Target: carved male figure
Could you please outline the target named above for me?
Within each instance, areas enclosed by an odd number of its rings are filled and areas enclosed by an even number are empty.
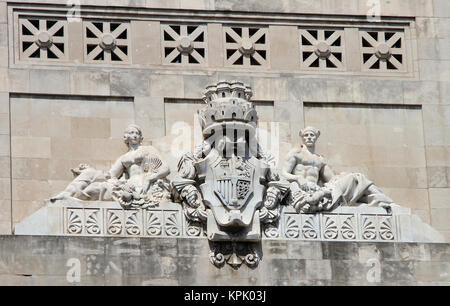
[[[390,198],[385,195],[370,181],[363,175],[359,173],[342,173],[338,175],[334,175],[325,158],[315,152],[315,144],[321,132],[318,129],[311,127],[305,127],[300,133],[303,143],[300,147],[292,150],[288,155],[282,169],[282,174],[291,184],[291,191],[290,202],[296,209],[302,212],[313,212],[325,210],[331,210],[341,205],[347,205],[349,206],[356,205],[380,206],[389,210],[393,202]]]

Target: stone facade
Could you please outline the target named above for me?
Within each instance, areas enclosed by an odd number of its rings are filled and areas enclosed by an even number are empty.
[[[300,142],[299,131],[310,124],[323,132],[315,151],[328,158],[335,171],[359,172],[367,176],[396,203],[411,210],[450,241],[450,131],[449,72],[450,8],[447,0],[417,1],[379,1],[380,6],[371,6],[364,0],[341,1],[337,0],[227,1],[212,0],[172,1],[144,0],[81,0],[81,6],[67,6],[60,1],[0,0],[0,164],[4,166],[0,176],[0,234],[11,235],[15,226],[46,205],[45,201],[64,189],[73,178],[69,170],[84,162],[103,171],[110,169],[116,158],[127,152],[122,140],[122,133],[129,124],[139,124],[145,136],[143,143],[158,149],[172,171],[168,178],[173,180],[178,159],[184,151],[192,151],[202,136],[193,114],[203,106],[201,94],[205,86],[224,80],[240,80],[253,87],[253,100],[259,115],[258,125],[263,145],[274,154],[279,168],[291,149]],[[380,16],[371,16],[379,10]]]
[[[7,285],[161,285],[207,286],[216,285],[241,286],[270,285],[276,286],[323,285],[449,285],[450,250],[448,244],[384,243],[281,241],[263,241],[262,250],[264,257],[256,270],[243,266],[237,270],[229,268],[218,269],[211,264],[207,264],[209,247],[206,239],[166,238],[105,238],[75,237],[9,236],[0,236],[0,243],[3,247],[0,253],[0,285]]]
[[[171,147],[181,131],[175,122],[193,123],[193,112],[201,105],[200,94],[204,87],[221,79],[240,79],[252,86],[262,109],[261,127],[278,133],[279,161],[283,159],[292,144],[298,143],[298,130],[308,124],[314,124],[328,135],[319,145],[318,152],[331,158],[330,163],[339,170],[356,170],[366,174],[399,204],[410,208],[448,238],[450,232],[448,199],[449,190],[448,93],[449,68],[448,47],[448,2],[443,0],[425,1],[380,1],[382,25],[366,16],[370,9],[364,1],[280,1],[272,2],[204,1],[81,1],[83,12],[79,18],[77,7],[66,7],[58,1],[45,1],[46,19],[36,9],[37,1],[0,1],[0,49],[1,59],[0,82],[1,102],[0,151],[3,168],[1,180],[1,233],[10,234],[12,227],[43,205],[42,201],[63,188],[70,179],[69,168],[77,166],[80,159],[105,170],[125,149],[119,139],[124,128],[131,122],[142,126],[147,141],[163,152],[173,169],[179,156],[171,157]],[[171,111],[174,102],[187,109],[188,113]],[[108,40],[118,45],[113,53],[108,52]],[[379,61],[390,53],[390,61]],[[161,14],[156,14],[153,8],[162,8]],[[190,58],[186,50],[196,50]],[[331,61],[322,56],[329,53]],[[215,19],[207,18],[215,12]]]

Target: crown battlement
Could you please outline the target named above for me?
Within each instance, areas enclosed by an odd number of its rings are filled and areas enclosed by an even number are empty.
[[[242,82],[238,81],[219,81],[218,83],[207,86],[204,92],[203,100],[207,103],[213,101],[222,99],[233,98],[239,98],[244,100],[249,101],[252,96],[252,90],[250,86],[246,85]]]
[[[253,104],[249,100],[252,95],[252,91],[251,87],[239,81],[220,81],[217,83],[206,87],[203,98],[207,106],[198,112],[200,119],[202,128],[204,129],[216,123],[226,121],[238,121],[252,124],[252,125],[256,126],[258,118]]]

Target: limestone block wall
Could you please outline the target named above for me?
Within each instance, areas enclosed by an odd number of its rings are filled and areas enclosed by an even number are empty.
[[[174,173],[178,154],[185,149],[190,149],[199,138],[198,130],[186,128],[195,125],[194,111],[202,105],[201,96],[205,86],[223,79],[239,79],[252,86],[260,118],[260,127],[266,147],[276,151],[281,162],[291,146],[299,143],[298,131],[306,124],[314,124],[322,130],[318,152],[326,157],[335,171],[360,171],[369,177],[399,204],[407,207],[450,239],[450,165],[449,38],[450,8],[447,0],[419,1],[380,1],[381,23],[366,17],[369,9],[365,0],[325,0],[239,1],[235,0],[169,1],[83,0],[80,7],[67,7],[62,1],[0,0],[0,163],[3,167],[0,176],[0,233],[11,234],[13,226],[44,205],[44,200],[61,190],[71,179],[70,169],[83,161],[104,170],[127,148],[121,141],[122,130],[131,121],[143,127],[145,141],[160,149]],[[380,45],[386,44],[392,54],[389,61],[378,60],[385,54]],[[320,59],[316,52],[331,53],[328,61]],[[112,38],[116,44],[114,51],[108,51],[108,40]],[[328,42],[322,51],[315,49],[320,41]],[[240,47],[251,56],[241,57]],[[191,34],[191,42],[181,39]],[[190,56],[184,50],[194,49]]]
[[[450,248],[448,244],[374,243],[283,241],[263,241],[261,249],[263,258],[256,270],[243,265],[237,271],[226,265],[219,270],[208,261],[209,247],[206,239],[158,238],[115,238],[16,236],[0,236],[0,242],[3,247],[0,252],[0,285],[177,285],[227,285],[232,286],[277,285],[384,285],[449,285]]]

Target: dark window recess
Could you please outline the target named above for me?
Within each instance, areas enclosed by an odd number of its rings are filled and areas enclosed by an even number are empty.
[[[232,64],[237,65],[243,65],[243,57],[242,55]]]
[[[97,36],[88,28],[86,28],[86,37],[89,38],[97,38]]]
[[[392,56],[398,61],[401,63],[402,63],[402,55],[400,54],[393,54]]]
[[[196,48],[195,50],[203,57],[205,57],[205,49],[203,48]]]
[[[364,53],[363,56],[363,63],[365,63],[374,55],[369,53],[368,53]]]
[[[126,46],[117,46],[117,48],[121,50],[125,55],[128,55],[128,47]]]
[[[318,58],[309,66],[311,67],[315,67],[315,68],[319,67],[319,58]]]
[[[204,42],[204,34],[203,32],[197,36],[194,40],[196,42]]]
[[[177,25],[174,25],[170,26],[178,35],[181,35],[181,27]]]
[[[99,22],[93,22],[92,24],[98,29],[102,32],[103,32],[103,23]]]
[[[265,44],[266,41],[265,38],[266,35],[264,34],[254,43],[257,44]]]
[[[232,30],[236,32],[239,36],[242,36],[242,28],[232,28]]]
[[[94,60],[99,61],[104,60],[104,51],[101,51],[94,59]]]
[[[189,63],[198,64],[200,63],[190,54],[188,55],[189,57],[188,59]]]
[[[171,63],[181,63],[181,52],[177,57],[173,59]]]
[[[369,68],[372,69],[380,69],[380,60],[378,60]]]
[[[259,54],[262,58],[266,59],[266,51],[262,50],[256,50],[255,52]]]
[[[64,27],[63,25],[60,29],[59,28],[57,32],[54,33],[56,34],[52,35],[58,37],[63,37],[64,35]]]
[[[123,29],[125,30],[118,36],[116,37],[119,39],[127,39],[127,31],[128,33],[127,29]]]
[[[312,43],[302,35],[301,39],[302,37],[302,45],[312,45]]]
[[[164,33],[164,40],[167,41],[174,41],[174,37],[173,39],[165,30]]]
[[[258,66],[261,65],[259,62],[254,59],[254,57],[250,56],[250,65],[254,66]]]
[[[227,49],[226,51],[227,59],[228,59],[238,50],[234,49]]]
[[[341,37],[339,37],[330,45],[333,46],[341,46]]]
[[[226,34],[226,42],[229,43],[236,43],[236,42],[227,32]]]

